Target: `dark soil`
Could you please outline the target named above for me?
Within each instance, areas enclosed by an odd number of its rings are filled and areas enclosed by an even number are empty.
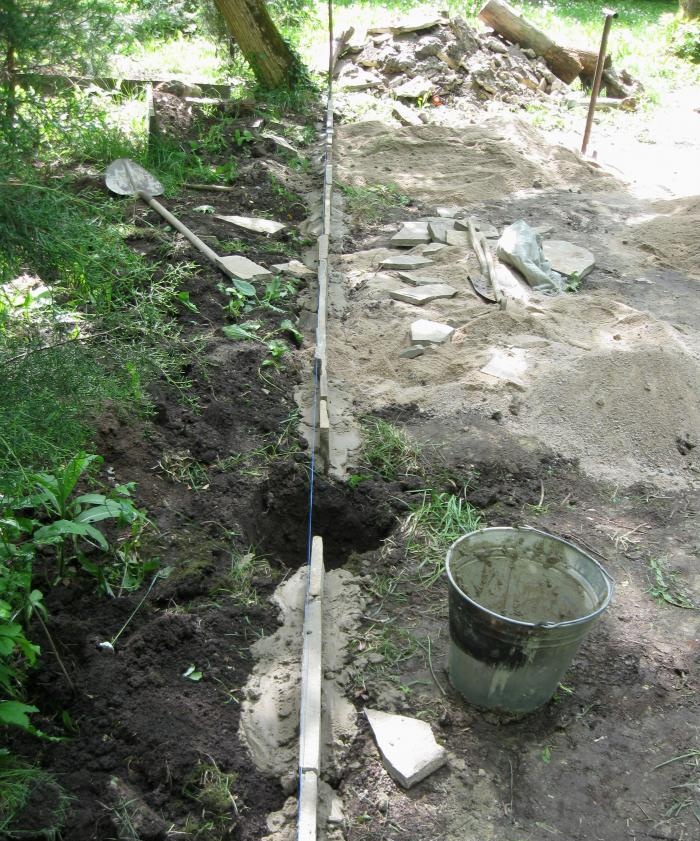
[[[238,737],[240,692],[252,667],[249,645],[277,625],[266,599],[286,568],[304,563],[308,488],[307,446],[297,433],[293,392],[302,377],[304,348],[297,353],[292,343],[279,368],[263,366],[268,350],[263,342],[231,342],[220,329],[234,320],[224,309],[228,281],[143,204],[125,204],[125,212],[144,233],[131,238],[131,245],[150,259],[184,267],[182,288],[197,311],[184,307],[177,315],[184,337],[201,345],[184,374],[192,383],[184,393],[163,381],[149,387],[152,414],[138,422],[108,409],[101,417],[94,450],[104,456],[105,483],[136,482],[135,499],[151,521],[141,540],[139,554],[173,570],[147,593],[148,576],[140,590],[111,599],[97,593],[94,581],[77,575],[46,591],[47,625],[70,679],[69,685],[38,624],[31,633],[42,645],[41,667],[34,671],[28,692],[41,711],[34,723],[62,740],[53,742],[12,734],[12,750],[52,772],[70,798],[61,837],[71,841],[166,838],[172,833],[195,839],[257,839],[266,833],[265,817],[285,800],[278,782],[258,774]],[[269,177],[267,163],[233,150],[241,159],[235,193],[188,191],[162,201],[220,253],[242,253],[266,266],[300,257],[304,241],[294,226],[307,213],[303,200],[292,189]],[[352,522],[337,519],[338,556],[348,553],[350,531],[367,525],[367,547],[375,546],[391,525],[390,507],[364,491],[368,503]],[[14,829],[22,838],[45,837],[42,832],[61,823],[59,797],[36,791]],[[219,214],[265,215],[288,223],[288,228],[275,238],[251,234],[193,209],[202,204],[214,204]],[[252,580],[249,594],[237,592],[229,576],[233,558],[250,550],[266,554],[271,572],[261,571]],[[261,321],[261,334],[276,328],[284,317],[294,320],[299,306],[293,295],[269,308],[259,308],[242,317]],[[318,482],[324,509],[332,519],[345,508],[342,492],[324,479]],[[235,804],[207,788],[212,775],[227,774]],[[112,639],[137,609],[111,652],[98,644]],[[202,675],[198,681],[184,676],[191,665]],[[313,187],[311,175],[289,185]]]

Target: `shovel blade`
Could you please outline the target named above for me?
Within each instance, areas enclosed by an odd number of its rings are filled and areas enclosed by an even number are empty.
[[[119,195],[135,195],[140,191],[152,196],[161,195],[164,191],[162,184],[148,171],[130,159],[123,158],[114,160],[105,170],[105,183],[110,191]]]

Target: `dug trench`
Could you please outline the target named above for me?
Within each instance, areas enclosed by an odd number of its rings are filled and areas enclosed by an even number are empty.
[[[76,574],[56,583],[50,556],[37,571],[37,585],[46,590],[47,627],[52,643],[36,619],[30,633],[42,646],[41,667],[30,676],[29,697],[39,710],[34,723],[48,738],[11,734],[7,747],[51,773],[56,782],[38,781],[19,818],[12,824],[12,837],[43,837],[52,830],[73,841],[183,837],[260,839],[266,832],[266,816],[285,802],[278,778],[258,771],[238,734],[242,694],[254,664],[250,646],[277,629],[278,613],[268,600],[278,583],[306,562],[310,464],[308,444],[299,432],[294,390],[307,374],[307,349],[294,350],[292,341],[281,365],[265,367],[268,351],[263,341],[232,342],[220,330],[231,321],[221,276],[143,205],[126,201],[123,212],[136,231],[128,240],[146,259],[180,266],[189,305],[174,313],[192,360],[183,372],[186,388],[161,380],[148,385],[149,412],[140,418],[108,406],[99,419],[92,449],[105,458],[100,478],[107,487],[133,481],[136,501],[152,523],[139,538],[138,558],[157,562],[162,575],[146,578],[140,589],[130,592],[115,588],[113,598],[97,592],[94,581]],[[235,235],[249,257],[266,265],[309,256],[309,241],[295,231],[306,210],[300,196],[314,187],[314,176],[294,170],[268,150],[267,158],[242,159],[236,193],[182,191],[175,200],[163,200],[182,220],[222,252]],[[377,480],[355,489],[316,475],[314,519],[326,540],[330,567],[343,565],[352,551],[375,549],[396,524],[397,492]],[[228,232],[224,223],[194,209],[207,201],[219,212],[275,216],[291,224],[291,232],[272,237]],[[268,330],[286,315],[296,320],[312,290],[301,280],[277,310],[264,308],[251,314]],[[82,182],[89,189],[101,188],[96,177]],[[87,558],[99,564],[99,555],[87,549]]]

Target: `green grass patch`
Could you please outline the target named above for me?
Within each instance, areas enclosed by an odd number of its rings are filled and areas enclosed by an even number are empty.
[[[428,586],[434,583],[443,575],[447,550],[458,538],[479,528],[484,525],[481,513],[460,495],[448,492],[441,492],[431,489],[416,491],[417,498],[403,528],[408,556],[416,562],[419,574]]]
[[[4,749],[0,749],[0,835],[7,840],[31,836],[49,839],[58,838],[65,819],[69,803],[69,798],[53,776],[39,768],[22,763],[11,756]],[[44,805],[51,804],[51,824],[44,827],[38,827],[32,822],[33,829],[31,833],[21,830],[17,825],[17,821],[32,802]],[[45,808],[43,814],[49,813]]]
[[[410,198],[400,192],[398,187],[394,184],[384,185],[360,186],[344,185],[340,184],[339,187],[345,197],[346,208],[350,215],[367,223],[378,222],[392,208],[409,205]]]
[[[382,419],[367,419],[363,424],[362,430],[363,440],[361,452],[361,459],[364,464],[385,480],[393,481],[402,476],[416,473],[420,470],[421,459],[419,446],[403,431]]]

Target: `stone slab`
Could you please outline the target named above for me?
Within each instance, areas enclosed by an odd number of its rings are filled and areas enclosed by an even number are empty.
[[[447,751],[435,741],[430,725],[426,722],[418,719],[387,713],[377,710],[365,709],[365,713],[372,729],[379,749],[389,774],[401,785],[407,789],[419,782],[446,763],[447,759]]]
[[[457,290],[447,284],[440,283],[424,285],[405,287],[389,292],[392,299],[404,302],[418,306],[421,306],[432,301],[444,298],[451,298],[457,294]]]
[[[392,105],[392,115],[398,119],[403,125],[418,127],[424,125],[417,112],[412,108],[396,100]]]
[[[455,219],[439,219],[437,220],[430,220],[428,223],[428,229],[431,235],[433,242],[442,243],[446,243],[446,235],[448,230],[455,230]]]
[[[432,92],[434,86],[433,82],[421,76],[417,76],[401,84],[394,88],[392,92],[398,98],[415,100],[426,96]]]
[[[428,230],[428,223],[421,221],[409,221],[404,223],[402,227],[391,239],[392,246],[408,247],[412,247],[423,244],[428,244],[431,240],[431,236]]]
[[[286,224],[263,218],[247,217],[234,215],[226,216],[218,214],[214,217],[249,231],[257,233],[274,234],[286,228]]]
[[[232,255],[219,258],[218,262],[225,272],[239,279],[248,281],[271,276],[272,273],[268,270],[245,257],[237,255]]]
[[[473,221],[475,230],[481,232],[488,239],[496,239],[500,236],[497,228],[489,223],[474,219]],[[468,220],[456,220],[455,225],[456,229],[468,232],[469,228]]]
[[[454,328],[448,325],[425,319],[419,319],[411,324],[410,333],[412,343],[421,343],[440,344],[449,340],[454,332]]]
[[[470,241],[468,233],[458,230],[447,230],[445,234],[445,240],[447,245],[462,247],[470,247]]]
[[[581,279],[590,273],[595,265],[595,256],[587,249],[562,240],[546,240],[541,244],[546,259],[551,265],[554,270],[568,277],[575,274]]]
[[[426,245],[422,252],[423,256],[428,256],[440,252],[447,246],[442,243],[432,243]]]
[[[413,345],[403,350],[399,353],[399,357],[407,359],[413,359],[418,357],[424,354],[424,348],[420,345]]]
[[[463,212],[463,208],[459,206],[441,206],[436,209],[438,216],[442,218],[448,218],[452,219],[456,217]]]
[[[398,271],[397,273],[400,278],[413,286],[422,286],[443,284],[443,280],[438,277],[422,277],[411,272]]]
[[[399,255],[390,257],[381,260],[380,267],[387,269],[408,270],[426,267],[433,264],[432,260],[426,257],[410,255]]]
[[[316,272],[306,266],[300,260],[290,260],[289,262],[280,264],[273,264],[272,269],[278,273],[290,275],[297,278],[310,278],[316,276]]]

